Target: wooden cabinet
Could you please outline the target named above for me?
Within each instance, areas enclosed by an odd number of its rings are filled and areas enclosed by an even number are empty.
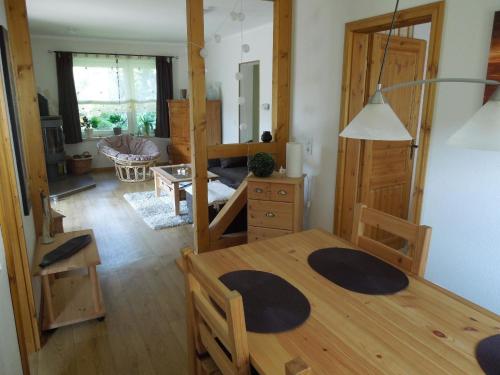
[[[304,178],[288,178],[277,173],[272,176],[267,178],[259,178],[252,176],[248,177],[248,188],[247,192],[248,200],[247,210],[248,214],[248,242],[252,242],[284,235],[303,230],[304,184]]]
[[[191,156],[190,151],[190,138],[189,125],[190,121],[189,112],[189,100],[170,100],[168,102],[170,125],[170,133],[169,158],[172,164],[190,163]],[[207,100],[207,141],[208,145],[222,144],[221,100]]]

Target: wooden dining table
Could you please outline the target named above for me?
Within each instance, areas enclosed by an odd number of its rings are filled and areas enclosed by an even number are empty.
[[[302,358],[312,369],[314,374],[338,375],[343,374],[483,374],[475,356],[475,347],[481,339],[500,333],[500,317],[420,277],[409,275],[409,285],[407,289],[392,295],[377,296],[355,293],[338,286],[317,273],[310,267],[307,260],[309,255],[316,250],[329,247],[353,248],[352,244],[321,230],[311,230],[295,234],[211,252],[200,254],[200,260],[218,276],[237,270],[257,270],[273,273],[283,278],[300,290],[311,303],[311,315],[302,325],[292,330],[277,334],[260,334],[248,332],[248,340],[251,362],[261,375],[284,374],[284,364],[297,357]]]

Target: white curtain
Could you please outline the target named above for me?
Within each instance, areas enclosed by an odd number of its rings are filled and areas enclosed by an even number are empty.
[[[90,118],[94,116],[98,117],[105,113],[115,113],[126,115],[128,121],[122,128],[133,134],[136,130],[138,117],[149,112],[156,112],[156,70],[155,59],[151,57],[141,57],[106,55],[95,55],[75,54],[73,59],[75,84],[79,107],[80,115]]]

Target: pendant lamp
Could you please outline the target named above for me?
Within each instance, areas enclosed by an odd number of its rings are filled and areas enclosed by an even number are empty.
[[[361,111],[340,134],[341,137],[357,139],[372,140],[381,141],[379,140],[394,141],[412,140],[412,138],[405,126],[383,97],[381,81],[387,56],[388,49],[394,26],[399,4],[399,0],[397,0],[391,23],[389,34],[386,42],[378,80],[377,89],[375,93]]]

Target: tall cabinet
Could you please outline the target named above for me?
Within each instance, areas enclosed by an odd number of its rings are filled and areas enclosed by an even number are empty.
[[[168,104],[170,124],[170,135],[169,158],[172,164],[190,163],[191,158],[190,149],[190,139],[189,126],[190,122],[189,115],[189,100],[169,100]],[[222,140],[221,100],[207,100],[207,145],[214,145],[221,144]]]

